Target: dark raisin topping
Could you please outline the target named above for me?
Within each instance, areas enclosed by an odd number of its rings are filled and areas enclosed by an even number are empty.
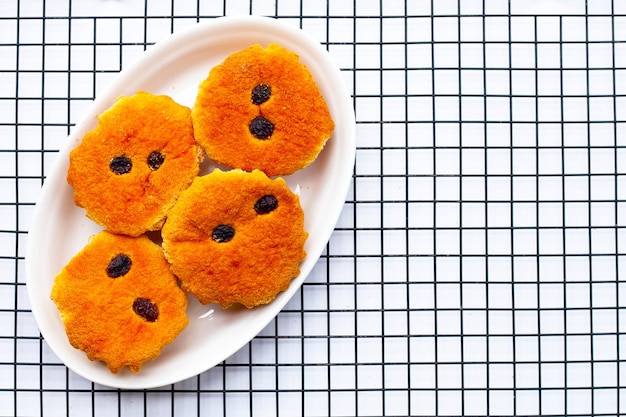
[[[165,156],[161,154],[161,153],[157,151],[152,151],[148,157],[147,162],[148,165],[152,171],[155,171],[160,168],[160,167],[163,163],[165,159]]]
[[[255,202],[254,208],[257,214],[266,214],[276,209],[278,205],[278,201],[276,197],[272,195],[264,195]]]
[[[111,171],[119,175],[125,174],[130,172],[132,168],[132,163],[131,159],[125,156],[117,156],[112,159],[109,164]]]
[[[219,225],[213,229],[212,236],[213,240],[219,243],[229,242],[234,237],[235,231],[233,227],[229,225]]]
[[[148,299],[144,298],[137,298],[133,303],[133,310],[136,314],[144,319],[149,322],[154,322],[158,319],[159,311],[157,305],[153,303]]]
[[[107,267],[107,275],[112,278],[117,278],[124,275],[128,273],[131,267],[132,263],[131,259],[125,254],[119,254],[111,259]]]
[[[270,138],[274,130],[274,125],[270,121],[266,119],[262,116],[258,116],[251,121],[249,125],[249,129],[253,136],[259,139],[266,139]]]
[[[271,87],[265,84],[259,84],[252,89],[251,99],[253,104],[259,105],[267,101],[270,97],[272,92]]]

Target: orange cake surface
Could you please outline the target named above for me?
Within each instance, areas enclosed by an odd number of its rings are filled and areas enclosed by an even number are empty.
[[[61,271],[55,278],[51,297],[58,307],[69,341],[73,347],[85,351],[89,359],[103,361],[114,374],[126,366],[133,372],[139,372],[144,362],[156,358],[164,346],[172,342],[188,324],[188,318],[186,314],[187,296],[180,288],[176,278],[172,273],[160,247],[144,236],[130,237],[102,231],[91,238],[89,242]]]
[[[271,44],[266,48],[256,44],[230,55],[220,64],[211,69],[207,78],[200,84],[192,115],[197,140],[209,157],[221,164],[249,171],[260,169],[270,176],[287,175],[305,167],[316,159],[334,130],[334,123],[326,103],[308,68],[300,62],[298,55],[277,44]]]
[[[201,148],[195,142],[190,109],[175,102],[168,96],[139,92],[132,96],[119,98],[113,106],[99,116],[96,128],[85,135],[79,145],[71,151],[67,180],[74,190],[74,200],[77,205],[86,209],[87,216],[111,232],[136,236],[148,231],[160,229],[167,214],[181,190],[187,188],[199,171],[199,165],[203,155]]]
[[[287,289],[292,279],[300,274],[299,265],[305,256],[304,244],[308,235],[304,228],[304,215],[297,195],[292,192],[282,178],[272,180],[259,170],[248,172],[240,170],[224,171],[215,168],[210,174],[196,178],[190,187],[181,194],[177,203],[171,211],[162,231],[164,251],[174,273],[180,278],[182,288],[194,295],[203,303],[217,303],[226,308],[234,304],[241,304],[249,308],[271,302],[278,293]]]

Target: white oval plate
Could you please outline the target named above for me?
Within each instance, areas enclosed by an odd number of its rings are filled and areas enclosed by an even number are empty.
[[[200,23],[173,35],[151,47],[136,61],[121,72],[104,93],[100,95],[74,129],[45,182],[29,234],[26,261],[26,280],[32,311],[43,336],[52,350],[67,366],[78,374],[98,384],[127,389],[145,389],[171,384],[196,375],[213,367],[234,353],[258,334],[279,312],[299,288],[316,263],[330,237],[342,209],[351,179],[355,156],[355,118],[350,96],[343,83],[340,72],[325,49],[305,32],[270,18],[245,16],[217,18],[207,23]],[[336,124],[334,134],[316,161],[308,167],[285,178],[292,189],[299,188],[301,201],[305,214],[305,227],[310,235],[305,246],[308,255],[301,265],[301,274],[271,304],[253,309],[222,309],[218,306],[202,305],[193,297],[189,297],[188,313],[191,323],[172,344],[166,346],[159,357],[146,363],[139,374],[133,374],[126,370],[113,375],[103,363],[89,361],[84,352],[74,349],[69,343],[56,306],[49,297],[54,278],[62,268],[101,228],[85,217],[85,212],[73,204],[73,191],[66,181],[70,150],[78,144],[84,134],[96,126],[96,116],[112,105],[119,95],[131,95],[140,90],[169,95],[181,104],[193,106],[198,84],[207,76],[210,68],[219,63],[228,55],[255,43],[265,46],[273,41],[301,55],[301,60],[311,71],[327,102]]]

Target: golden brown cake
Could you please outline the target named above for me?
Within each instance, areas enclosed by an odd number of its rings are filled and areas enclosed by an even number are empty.
[[[334,124],[326,103],[309,71],[300,61],[298,55],[276,44],[270,44],[266,49],[257,44],[230,55],[220,64],[211,69],[209,75],[200,85],[192,113],[196,139],[210,158],[221,164],[249,171],[260,169],[269,176],[288,175],[310,164],[318,155],[333,132]]]
[[[217,303],[226,308],[237,302],[249,308],[271,302],[279,292],[287,289],[292,279],[299,274],[299,264],[305,257],[304,243],[308,235],[304,230],[304,215],[297,196],[288,187],[282,178],[272,180],[259,170],[248,172],[240,170],[224,171],[215,168],[210,174],[196,178],[190,187],[181,194],[177,203],[170,212],[162,231],[164,251],[174,273],[180,278],[182,288],[197,297],[201,303]]]
[[[187,296],[180,288],[176,278],[171,272],[160,247],[144,236],[137,238],[114,234],[104,231],[92,237],[89,242],[62,270],[55,279],[51,295],[59,310],[71,345],[86,352],[89,359],[103,361],[114,374],[126,366],[133,372],[139,372],[143,363],[158,356],[164,346],[173,341],[188,324],[188,318],[186,314]]]
[[[97,127],[85,135],[79,145],[71,152],[67,181],[74,189],[74,200],[77,205],[86,209],[87,216],[111,232],[136,236],[148,231],[159,230],[169,209],[174,203],[180,191],[188,187],[199,171],[199,165],[202,158],[202,150],[195,142],[189,108],[178,104],[167,96],[140,92],[130,97],[122,97],[110,108],[99,116]]]

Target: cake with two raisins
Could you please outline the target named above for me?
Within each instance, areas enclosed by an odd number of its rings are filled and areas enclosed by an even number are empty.
[[[200,84],[192,115],[196,139],[211,159],[223,165],[248,171],[259,169],[269,176],[288,175],[307,166],[315,160],[334,130],[334,123],[326,103],[308,68],[300,62],[298,55],[277,44],[270,44],[267,48],[253,45],[230,55],[221,63],[211,69],[207,78]]]
[[[249,308],[271,302],[278,293],[287,289],[292,279],[299,275],[299,265],[305,256],[304,244],[308,235],[304,228],[304,214],[297,195],[292,192],[282,178],[270,179],[262,171],[256,170],[248,172],[237,169],[229,171],[215,169],[210,174],[196,178],[190,187],[181,193],[162,230],[163,248],[172,270],[181,281],[182,288],[197,297],[201,303],[217,303],[226,308],[234,304],[241,304]]]
[[[119,98],[114,105],[99,116],[96,128],[85,135],[79,145],[71,151],[67,180],[74,190],[74,200],[77,205],[85,208],[87,216],[113,233],[138,236],[146,232],[160,229],[169,209],[173,206],[180,191],[188,187],[199,172],[199,166],[204,154],[195,141],[189,108],[176,103],[168,96],[139,92],[132,96]]]
[[[55,278],[51,294],[52,299],[58,307],[70,344],[86,353],[89,359],[103,361],[114,374],[126,366],[133,372],[139,372],[143,363],[158,356],[164,346],[172,342],[187,325],[189,320],[186,314],[187,296],[179,287],[177,279],[172,273],[160,247],[147,237],[130,237],[102,231],[91,238],[87,245],[65,266]]]

